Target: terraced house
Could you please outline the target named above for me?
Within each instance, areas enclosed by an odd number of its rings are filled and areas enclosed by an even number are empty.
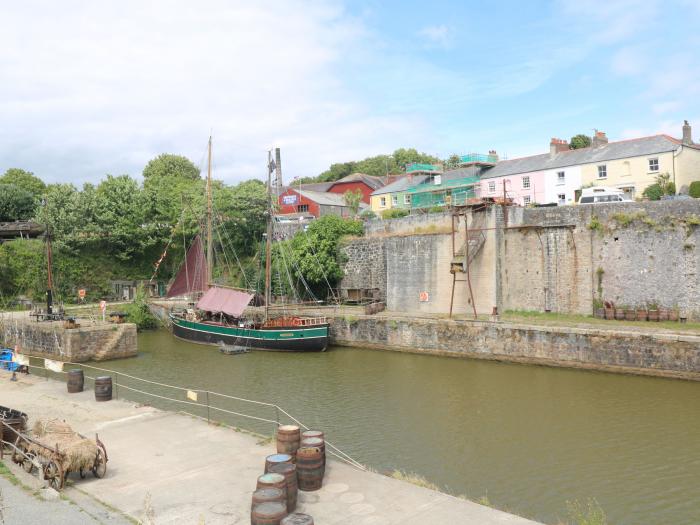
[[[590,147],[572,150],[565,140],[552,138],[549,153],[500,161],[493,168],[483,171],[481,178],[481,197],[497,197],[505,194],[519,205],[555,203],[561,205],[575,203],[577,193],[582,187],[599,186],[621,189],[632,199],[641,197],[644,189],[653,184],[659,174],[668,173],[679,193],[687,194],[690,183],[695,180],[700,180],[700,145],[692,142],[691,126],[686,121],[683,127],[681,140],[663,134],[613,142],[609,142],[604,132],[597,131]]]

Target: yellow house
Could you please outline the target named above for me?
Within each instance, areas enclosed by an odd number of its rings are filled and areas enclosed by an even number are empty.
[[[411,209],[411,195],[406,193],[407,189],[426,180],[427,175],[406,175],[387,185],[374,191],[370,197],[370,203],[371,209],[375,214],[379,215],[382,211],[394,208]]]
[[[658,175],[668,173],[676,185],[677,192],[687,194],[689,184],[695,180],[700,180],[700,145],[692,142],[690,125],[686,122],[683,128],[683,139],[676,139],[667,135],[658,135],[614,142],[608,142],[604,133],[596,132],[591,147],[580,150],[581,182],[584,187],[594,185],[621,189],[632,198],[641,198],[644,190],[655,182]]]

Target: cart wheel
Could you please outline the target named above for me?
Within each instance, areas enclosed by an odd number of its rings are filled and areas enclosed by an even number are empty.
[[[85,479],[86,475],[86,472],[84,468],[80,466],[79,473],[81,479]]]
[[[48,481],[50,487],[58,491],[59,491],[63,488],[65,479],[63,471],[59,464],[52,460],[48,464],[45,468],[44,473],[44,477],[46,481]]]
[[[97,478],[102,478],[105,476],[107,469],[107,464],[106,453],[102,445],[98,445],[98,451],[96,457],[95,462],[92,469],[93,475]]]
[[[36,454],[30,452],[25,448],[23,449],[24,455],[21,462],[22,467],[27,473],[31,473],[34,468],[33,460]]]

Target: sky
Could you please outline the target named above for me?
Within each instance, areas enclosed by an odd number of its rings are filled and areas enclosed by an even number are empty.
[[[266,150],[280,146],[284,179],[317,175],[332,163],[360,159],[408,146],[441,157],[495,149],[503,159],[548,152],[550,139],[603,130],[611,141],[664,132],[679,137],[684,118],[695,124],[694,139],[700,137],[700,0],[620,0],[484,2],[458,1],[225,0],[177,1],[0,1],[0,174],[12,166],[29,170],[48,182],[96,183],[107,174],[140,176],[146,162],[161,153],[183,154],[204,169],[208,136],[212,134],[214,176],[229,183],[266,176]]]

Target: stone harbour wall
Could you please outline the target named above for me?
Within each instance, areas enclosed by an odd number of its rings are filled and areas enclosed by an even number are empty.
[[[4,344],[10,347],[19,346],[22,353],[32,356],[64,361],[76,362],[97,361],[129,357],[137,355],[137,334],[136,325],[131,323],[117,324],[104,323],[65,330],[60,322],[38,322],[9,320],[2,323],[2,336]]]
[[[375,349],[439,355],[587,369],[623,373],[700,380],[700,337],[691,335],[641,333],[632,331],[584,328],[546,327],[520,324],[434,319],[393,318],[385,316],[336,316],[331,323],[331,340],[333,344]]]

